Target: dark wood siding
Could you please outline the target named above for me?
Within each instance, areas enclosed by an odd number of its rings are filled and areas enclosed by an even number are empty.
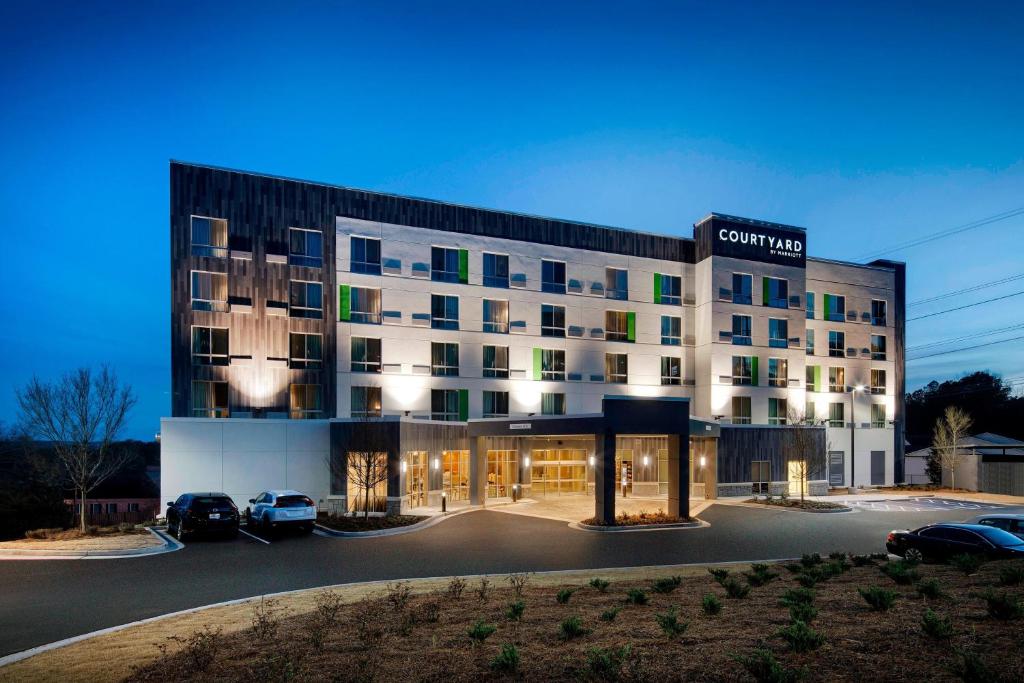
[[[751,482],[751,461],[770,461],[771,481],[785,481],[788,477],[788,461],[794,458],[794,427],[756,426],[730,426],[722,425],[718,445],[718,483]],[[819,440],[817,451],[822,456],[811,463],[808,480],[825,479],[825,461],[826,437],[824,428],[805,428],[813,430]]]

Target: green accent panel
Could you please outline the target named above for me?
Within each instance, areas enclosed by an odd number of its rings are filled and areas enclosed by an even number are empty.
[[[821,366],[814,366],[814,391],[821,392],[822,390]]]
[[[769,303],[769,277],[762,277],[762,305],[766,307]]]
[[[758,386],[759,374],[758,365],[759,357],[754,355],[751,359],[751,364],[752,386]]]
[[[468,418],[468,404],[469,400],[468,395],[468,389],[458,389],[459,411],[459,421],[466,421]]]
[[[828,294],[824,294],[823,297],[823,308],[822,306],[823,318],[825,320],[829,320],[831,317],[832,297]]]
[[[350,285],[339,285],[339,320],[346,321],[350,320],[351,294]]]
[[[627,312],[627,340],[633,343],[636,339],[636,312]]]
[[[458,275],[460,283],[468,283],[469,255],[467,249],[459,249],[459,268]]]
[[[661,303],[661,279],[662,277],[660,273],[654,273],[653,278],[653,299],[654,303],[659,304]]]
[[[542,372],[542,348],[533,348],[533,380],[537,381],[541,380]]]

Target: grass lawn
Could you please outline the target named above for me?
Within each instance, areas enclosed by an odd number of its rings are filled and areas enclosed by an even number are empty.
[[[217,631],[226,623],[210,614],[164,642],[165,652],[153,659],[152,646],[128,680],[164,681],[335,680],[479,681],[483,679],[664,681],[669,680],[736,680],[887,681],[960,680],[1024,680],[1018,609],[1024,594],[1024,561],[989,563],[970,575],[950,566],[907,567],[901,563],[838,556],[831,558],[806,557],[802,563],[677,572],[615,571],[567,575],[527,576],[519,594],[507,577],[433,582],[425,593],[415,582],[378,586],[353,602],[330,590],[296,602],[276,601],[246,605],[248,622],[230,633]],[[109,658],[116,649],[98,642],[91,647]],[[74,665],[74,656],[56,659],[65,672]]]
[[[71,551],[115,550],[134,549],[162,545],[163,541],[150,533],[144,528],[131,525],[116,525],[118,526],[91,527],[84,533],[77,529],[40,529],[27,532],[26,538],[0,542],[0,551],[8,549],[26,550]]]
[[[428,519],[424,516],[403,515],[381,516],[369,516],[365,518],[360,516],[336,515],[320,514],[316,522],[325,527],[339,531],[352,532],[369,531],[396,528],[411,525]]]

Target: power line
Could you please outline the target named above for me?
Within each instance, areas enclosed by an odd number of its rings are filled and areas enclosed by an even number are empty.
[[[997,301],[1024,294],[1024,290],[1013,293],[977,302],[935,312],[914,317],[907,320],[908,322],[936,316],[980,305]]]
[[[1010,342],[1024,340],[1024,336],[1019,336],[1017,337],[980,344],[944,351],[934,353],[907,359],[908,362],[954,353]]]
[[[1000,333],[1024,329],[1024,322],[1009,326],[976,333],[960,337],[926,343],[914,346],[906,347],[908,353],[924,349],[977,338],[989,336]]]
[[[924,299],[918,300],[907,304],[908,307],[916,306],[940,300],[946,298],[976,291],[989,287],[1014,281],[1024,279],[1024,273],[1019,274],[988,282],[963,289],[949,292]]]
[[[857,260],[865,260],[872,259],[885,254],[906,249],[971,230],[1024,214],[1024,206],[955,227],[939,231],[933,234],[907,241],[884,250],[877,251],[861,257]]]

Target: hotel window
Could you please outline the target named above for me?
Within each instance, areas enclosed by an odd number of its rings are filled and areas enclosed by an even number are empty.
[[[870,351],[872,360],[886,360],[886,337],[882,335],[871,335],[870,343],[871,345]]]
[[[564,393],[541,393],[541,399],[542,415],[564,415],[566,411],[566,402]]]
[[[817,368],[820,366],[806,365],[805,368],[805,386],[807,391],[816,391],[816,380]]]
[[[507,346],[501,346],[483,345],[483,377],[496,378],[509,378],[509,366],[508,362],[509,350]]]
[[[320,334],[290,333],[289,338],[289,367],[295,369],[317,369],[322,367],[322,338]]]
[[[359,418],[380,417],[382,414],[382,393],[380,387],[364,386],[352,386],[350,392],[351,401],[350,414],[352,418]]]
[[[460,250],[456,248],[450,248],[433,246],[431,252],[431,279],[434,281],[456,283],[460,282]]]
[[[566,291],[566,264],[560,261],[542,260],[541,287],[543,292],[564,294]]]
[[[323,296],[321,283],[291,280],[289,284],[289,313],[290,317],[321,319],[323,314]]]
[[[431,347],[431,374],[434,376],[450,376],[454,377],[459,375],[459,345],[456,343],[446,343],[432,342]]]
[[[824,306],[823,316],[825,320],[840,322],[845,322],[845,296],[825,294],[823,302]]]
[[[808,328],[805,332],[806,336],[805,345],[807,355],[814,355],[815,351],[815,334],[814,330]]]
[[[193,256],[220,257],[228,257],[228,225],[226,220],[195,216],[191,216],[191,252]]]
[[[201,381],[192,381],[192,417],[225,418],[229,416],[228,401],[228,382]]]
[[[661,344],[666,345],[677,346],[681,345],[681,317],[675,316],[663,316],[661,318]]]
[[[812,401],[807,401],[805,405],[804,423],[810,425],[815,424],[816,420],[816,404]]]
[[[829,367],[829,392],[846,392],[845,373],[845,369],[842,367]]]
[[[788,400],[784,398],[769,398],[768,403],[768,425],[787,425]]]
[[[871,405],[871,428],[885,428],[887,423],[886,416],[886,408],[885,404],[875,403]]]
[[[753,372],[754,358],[749,356],[732,356],[732,385],[753,385]]]
[[[298,228],[289,228],[289,261],[290,265],[320,268],[323,262],[323,236],[321,231]]]
[[[483,410],[482,415],[484,418],[497,417],[507,417],[509,412],[509,393],[506,391],[489,391],[485,390],[483,393]]]
[[[627,354],[613,353],[605,353],[605,380],[609,383],[627,383],[628,377],[628,358]]]
[[[775,348],[788,348],[788,321],[785,319],[769,319],[768,323],[769,333],[769,346]]]
[[[455,330],[459,329],[459,301],[458,296],[432,294],[431,297],[431,327],[435,329],[442,329]]]
[[[381,340],[376,338],[351,337],[351,372],[359,372],[380,373],[382,356],[381,349]]]
[[[623,311],[606,311],[605,318],[605,339],[608,341],[631,341],[629,331],[629,325],[630,313]],[[635,330],[635,317],[633,317],[634,323]]]
[[[217,328],[193,326],[192,331],[192,359],[193,365],[229,365],[229,360],[228,328]]]
[[[223,312],[228,311],[227,296],[227,274],[202,271],[191,271],[191,306],[192,310]]]
[[[762,305],[777,308],[788,308],[789,304],[788,295],[788,280],[770,277],[763,277],[763,298]]]
[[[433,389],[431,392],[431,419],[443,421],[458,421],[460,416],[460,399],[459,390],[451,389]]]
[[[352,287],[348,289],[350,298],[348,320],[354,323],[381,324],[381,290],[376,288]]]
[[[657,273],[653,276],[655,281],[654,303],[673,305],[681,305],[681,276],[675,276]]]
[[[732,280],[732,302],[736,304],[752,304],[752,276],[749,274],[733,273]]]
[[[618,300],[628,300],[628,271],[623,269],[607,267],[606,271],[605,294],[606,298]]]
[[[873,394],[883,395],[887,393],[886,371],[883,369],[870,369],[870,392]]]
[[[831,427],[845,427],[844,410],[844,403],[839,402],[829,403],[829,418],[828,425]]]
[[[732,314],[732,344],[737,345],[752,345],[751,333],[752,325],[751,316]]]
[[[815,294],[812,292],[806,292],[805,298],[806,300],[806,319],[814,319],[815,315]]]
[[[127,512],[138,512],[140,509],[139,503],[128,502],[127,505]]]
[[[291,384],[289,393],[290,397],[289,406],[290,419],[314,419],[322,417],[321,394],[321,387],[317,384]]]
[[[350,258],[350,272],[374,275],[381,275],[381,239],[352,236],[350,242],[351,251]]]
[[[551,337],[565,337],[565,307],[547,304],[542,304],[541,317],[541,332],[542,336]]]
[[[541,380],[556,381],[565,381],[565,354],[564,350],[549,349],[542,349],[540,354],[541,358]]]
[[[829,357],[845,357],[845,335],[843,332],[835,331],[829,331]]]
[[[751,424],[751,398],[747,396],[735,396],[731,398],[732,408],[732,415],[731,420],[732,424]]]
[[[787,359],[775,358],[769,358],[768,363],[768,380],[769,386],[778,387],[788,387],[788,363]]]
[[[508,255],[489,253],[484,252],[483,255],[483,285],[490,287],[509,288],[509,259]]]
[[[887,322],[887,304],[885,300],[872,300],[871,305],[871,321],[873,326],[886,326]]]
[[[681,385],[681,360],[679,357],[661,356],[661,385]]]
[[[483,299],[483,323],[482,328],[484,332],[507,334],[509,330],[509,305],[508,301],[499,300]]]

